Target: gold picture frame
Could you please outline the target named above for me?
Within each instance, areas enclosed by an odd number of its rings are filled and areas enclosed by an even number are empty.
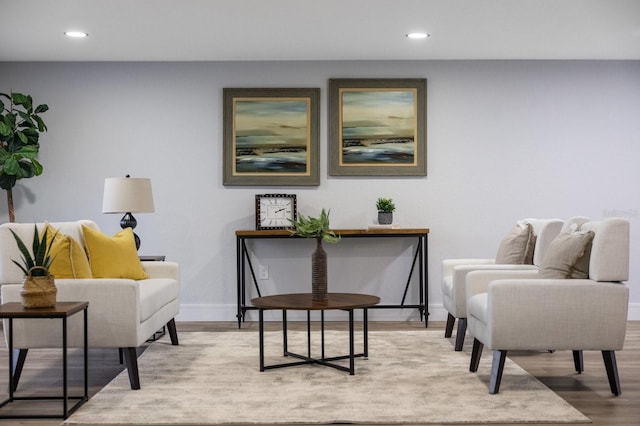
[[[427,176],[426,128],[426,79],[329,79],[329,176]]]
[[[264,186],[318,186],[320,182],[319,177],[319,88],[224,88],[223,93],[223,130],[224,134],[223,155],[223,185]]]

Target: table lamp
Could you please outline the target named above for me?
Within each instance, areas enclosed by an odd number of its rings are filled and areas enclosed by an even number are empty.
[[[150,178],[132,178],[128,175],[123,178],[105,178],[102,211],[104,213],[125,213],[120,222],[122,229],[129,227],[135,229],[137,222],[132,213],[147,213],[154,212],[154,205]],[[133,232],[137,250],[140,246],[140,238]]]

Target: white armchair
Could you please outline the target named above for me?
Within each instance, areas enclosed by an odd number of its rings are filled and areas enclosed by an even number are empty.
[[[447,323],[445,329],[445,338],[451,338],[455,320],[458,319],[455,346],[456,351],[462,351],[467,325],[467,315],[465,281],[466,275],[470,272],[476,270],[530,270],[537,271],[546,247],[558,234],[565,223],[559,219],[526,219],[521,222],[531,224],[536,237],[533,252],[532,264],[497,264],[495,259],[447,259],[442,262],[442,280],[441,284],[443,304],[448,313]]]
[[[549,249],[549,259],[545,259],[539,273],[528,271],[475,271],[468,274],[466,280],[468,323],[470,333],[474,338],[470,367],[470,371],[476,371],[484,346],[493,350],[493,361],[489,386],[489,393],[498,393],[504,364],[508,350],[573,350],[574,364],[577,373],[583,371],[582,350],[601,350],[603,356],[611,391],[616,395],[622,393],[616,365],[615,351],[623,348],[627,318],[629,290],[622,282],[628,280],[629,262],[629,223],[626,219],[614,218],[597,222],[585,222],[580,225],[579,232],[593,231],[590,256],[588,260],[588,279],[539,278],[539,274],[545,277],[548,264],[557,262],[563,255],[556,251],[560,243]],[[578,252],[567,265],[567,277],[581,257]],[[564,233],[557,238],[558,242]]]
[[[157,331],[166,325],[173,345],[179,344],[174,318],[179,313],[179,265],[172,262],[142,262],[142,266],[149,278],[140,280],[117,278],[56,278],[57,301],[88,301],[88,346],[96,348],[118,348],[126,364],[132,389],[140,389],[136,349]],[[34,224],[6,223],[0,226],[0,279],[2,302],[21,302],[22,274],[20,269],[12,263],[12,259],[20,259],[20,255],[9,229],[13,230],[25,241],[32,241]],[[59,347],[61,340],[61,328],[45,319],[18,320],[14,321],[14,345],[16,349],[13,384],[17,385],[29,348],[42,348]],[[84,246],[82,225],[99,230],[94,222],[84,220],[74,222],[50,223],[54,228],[74,239]],[[68,325],[69,347],[83,347],[82,318],[77,315],[70,318]],[[37,227],[41,231],[46,224],[39,223]]]

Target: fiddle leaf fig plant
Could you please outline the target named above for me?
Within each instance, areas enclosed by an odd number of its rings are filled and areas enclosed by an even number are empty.
[[[319,217],[315,218],[309,216],[305,217],[304,215],[300,214],[297,220],[290,220],[295,229],[290,231],[291,235],[295,236],[299,236],[307,238],[319,238],[329,243],[336,243],[340,240],[340,236],[336,235],[330,228],[329,223],[329,213],[323,208]]]
[[[43,170],[42,165],[38,162],[37,157],[39,150],[39,140],[40,134],[48,130],[40,115],[49,109],[48,105],[42,104],[35,106],[31,96],[20,93],[9,93],[0,93],[0,188],[7,190],[7,201],[10,222],[15,222],[15,217],[12,190],[18,180],[41,175]]]

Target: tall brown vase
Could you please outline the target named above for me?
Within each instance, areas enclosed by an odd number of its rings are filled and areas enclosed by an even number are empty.
[[[316,249],[312,255],[312,299],[315,301],[327,301],[327,256],[322,246],[322,237],[316,237],[317,245]]]

